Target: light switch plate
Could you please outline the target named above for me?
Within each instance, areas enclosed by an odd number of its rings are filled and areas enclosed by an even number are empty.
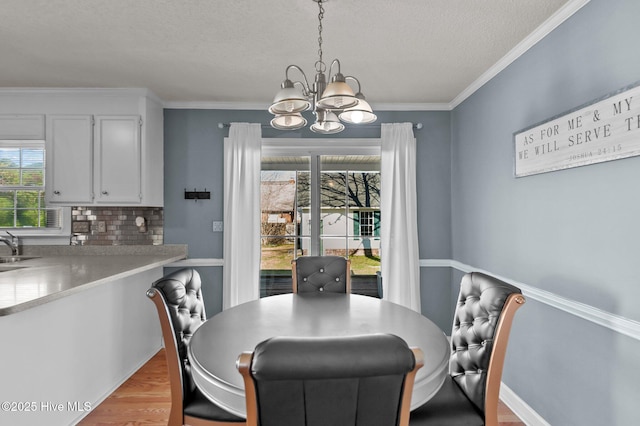
[[[223,222],[221,221],[213,221],[212,224],[212,231],[215,232],[223,232]]]

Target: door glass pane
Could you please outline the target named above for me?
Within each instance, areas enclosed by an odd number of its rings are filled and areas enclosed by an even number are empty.
[[[377,275],[380,270],[380,187],[379,156],[323,156],[321,163],[322,170],[321,189],[322,212],[321,253],[325,255],[333,255],[348,256],[351,261],[351,270],[352,292],[370,295],[377,295]]]
[[[321,172],[320,185],[321,215],[320,231],[322,236],[346,236],[347,226],[346,184],[346,173],[342,172]],[[333,254],[344,255],[344,247],[342,253],[335,253]],[[325,246],[325,250],[329,249]]]
[[[349,185],[348,196],[349,206],[353,208],[366,207],[376,208],[379,209],[380,205],[380,172],[364,171],[359,172],[349,172]]]
[[[297,171],[297,177],[296,200],[296,217],[297,235],[307,237],[306,244],[296,247],[304,251],[304,255],[308,255],[310,248],[311,226],[311,186],[310,171]]]
[[[353,285],[356,292],[358,282],[370,284],[376,279],[376,275],[380,270],[380,173],[376,170],[367,170],[365,171],[350,171],[348,182],[348,200],[350,224],[349,229],[348,250],[354,276]]]
[[[270,158],[263,158],[263,169],[261,173],[261,274],[260,291],[261,297],[291,292],[292,288],[291,271],[291,263],[296,255],[302,255],[304,246],[308,246],[308,238],[303,238],[304,213],[309,211],[310,200],[309,191],[309,158],[291,157],[280,157],[276,159]],[[306,171],[299,171],[295,169],[306,167]]]

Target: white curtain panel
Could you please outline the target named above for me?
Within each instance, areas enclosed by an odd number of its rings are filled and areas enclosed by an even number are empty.
[[[381,125],[381,273],[385,299],[421,313],[420,290],[420,276],[417,223],[416,156],[416,144],[411,123],[394,123]]]
[[[224,256],[223,279],[223,310],[259,298],[260,262],[260,199],[261,145],[261,126],[257,123],[231,123],[228,137],[224,142]]]

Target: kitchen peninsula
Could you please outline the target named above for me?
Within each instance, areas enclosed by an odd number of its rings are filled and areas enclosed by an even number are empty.
[[[25,425],[41,424],[56,425],[74,424],[105,398],[162,347],[161,333],[155,309],[145,294],[152,282],[162,276],[164,265],[186,258],[187,250],[185,245],[161,246],[24,246],[21,255],[27,259],[17,262],[0,264],[0,331],[3,341],[0,357],[0,374],[3,378],[0,388],[0,401],[6,405],[0,413],[0,424]]]

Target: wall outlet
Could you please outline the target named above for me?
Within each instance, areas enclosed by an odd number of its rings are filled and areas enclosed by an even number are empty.
[[[213,221],[212,226],[212,231],[215,232],[223,232],[223,222],[221,221]]]
[[[104,221],[99,221],[98,224],[98,232],[101,233],[105,233],[106,231],[106,222]]]

